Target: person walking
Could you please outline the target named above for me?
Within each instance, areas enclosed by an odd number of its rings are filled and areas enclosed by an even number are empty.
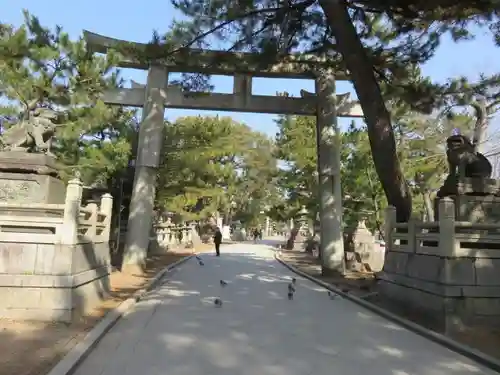
[[[222,234],[220,230],[221,229],[217,227],[214,235],[213,238],[215,246],[216,256],[220,256],[220,246],[222,242]]]
[[[255,228],[253,231],[254,244],[255,243],[256,243],[259,237],[259,232],[258,228]]]

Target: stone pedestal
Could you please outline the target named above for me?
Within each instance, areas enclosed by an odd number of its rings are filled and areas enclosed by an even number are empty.
[[[456,189],[453,194],[448,196],[455,202],[455,217],[457,221],[465,221],[475,223],[482,223],[487,221],[489,223],[500,223],[500,181],[495,179],[475,178],[462,178],[457,185]],[[438,211],[439,198],[436,198],[434,205],[436,220],[439,220]]]
[[[355,228],[350,228],[345,231],[345,239],[344,239],[346,254],[346,268],[349,270],[361,272],[377,272],[381,271],[384,263],[384,252],[381,252],[375,245],[375,239],[373,235],[367,228],[364,220],[360,220]]]
[[[111,270],[110,264],[109,233],[113,202],[111,195],[105,194],[101,199],[99,207],[95,204],[81,208],[81,200],[83,187],[81,181],[74,179],[69,182],[63,205],[27,205],[15,204],[1,208],[0,255],[0,318],[7,319],[70,322],[74,321],[93,308],[106,297],[110,290],[109,277]],[[24,217],[14,217],[6,210],[21,213]],[[79,229],[88,228],[84,235]],[[52,217],[47,217],[46,212],[51,212]]]
[[[230,227],[228,225],[224,225],[223,227],[222,225],[222,239],[225,240],[231,240],[231,234]]]
[[[199,234],[197,230],[195,225],[191,225],[191,230],[190,228],[191,236],[191,240],[195,248],[201,244],[202,244],[202,242]]]
[[[232,239],[234,241],[246,241],[247,237],[246,229],[238,226],[234,229]]]
[[[0,203],[27,204],[63,204],[65,199],[66,189],[65,183],[58,178],[58,170],[55,158],[47,155],[21,152],[0,152]]]
[[[471,178],[463,178],[458,185],[458,194],[452,198],[455,204],[455,217],[457,221],[465,221],[475,223],[500,223],[500,181],[493,179]]]
[[[462,224],[462,220],[475,217],[465,208],[474,208],[472,201],[462,200],[469,196],[461,195],[441,199],[439,206],[439,223],[423,223],[412,219],[407,225],[400,224],[395,228],[396,216],[394,207],[387,207],[385,222],[385,238],[387,250],[383,270],[379,275],[379,295],[399,304],[406,309],[410,309],[424,316],[431,322],[448,333],[461,330],[465,326],[481,325],[498,328],[500,320],[500,239],[497,225],[487,226],[472,223]],[[480,220],[492,225],[491,218],[486,215]],[[474,199],[498,199],[495,197],[470,196]],[[457,217],[457,210],[462,214],[462,218]],[[462,204],[454,204],[457,199]]]

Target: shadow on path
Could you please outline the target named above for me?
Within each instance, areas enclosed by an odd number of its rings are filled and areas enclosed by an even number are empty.
[[[326,291],[307,280],[297,277],[297,289],[294,300],[287,300],[287,285],[294,275],[272,258],[272,253],[266,245],[239,244],[226,247],[220,258],[210,254],[202,255],[205,266],[200,266],[194,258],[174,271],[153,291],[120,320],[76,371],[74,375],[203,375],[217,374],[326,375],[437,375],[496,374],[463,357],[379,317],[340,297],[330,300]],[[223,299],[223,306],[217,309],[213,302],[216,297]],[[225,288],[220,286],[221,278],[229,282]]]

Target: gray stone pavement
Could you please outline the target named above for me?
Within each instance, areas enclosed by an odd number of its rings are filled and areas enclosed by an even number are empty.
[[[482,367],[466,358],[373,314],[353,303],[338,297],[331,301],[326,291],[307,280],[297,277],[297,289],[294,301],[287,300],[287,285],[294,275],[273,259],[272,251],[264,245],[237,244],[223,247],[220,259],[208,253],[202,256],[205,265],[201,267],[194,258],[182,265],[119,321],[76,370],[75,375],[294,375],[456,375],[476,374],[489,375],[497,373]],[[214,307],[213,301],[216,296],[224,300],[221,308]],[[222,278],[229,283],[224,289],[219,285]]]

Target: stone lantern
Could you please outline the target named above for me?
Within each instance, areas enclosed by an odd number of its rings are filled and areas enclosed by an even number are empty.
[[[346,206],[358,214],[357,221],[353,226],[345,228],[344,233],[345,254],[346,266],[346,270],[366,272],[379,271],[383,264],[383,254],[376,253],[376,246],[375,237],[366,226],[366,220],[369,215],[374,215],[373,211],[367,210],[362,208],[366,201],[363,197],[356,199],[350,197],[346,197]]]
[[[300,210],[297,214],[295,221],[297,223],[297,227],[293,229],[292,236],[294,245],[303,244],[309,235],[307,225],[308,219],[307,217],[309,212],[303,204]]]
[[[302,231],[306,225],[308,220],[307,217],[308,213],[309,213],[305,206],[303,204],[301,208],[301,209],[298,213],[296,220],[299,225],[300,232],[301,231]]]

